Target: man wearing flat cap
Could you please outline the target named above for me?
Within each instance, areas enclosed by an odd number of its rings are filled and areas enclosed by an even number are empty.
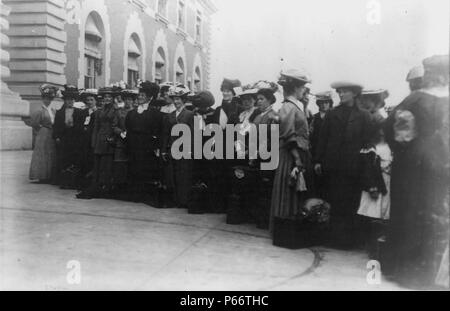
[[[449,55],[436,55],[423,60],[424,73],[422,89],[407,96],[390,114],[384,125],[385,136],[394,154],[391,179],[391,215],[386,247],[385,262],[381,262],[382,272],[392,277],[405,286],[417,288],[429,288],[435,285],[435,279],[440,265],[443,260],[443,253],[448,246],[449,228],[449,198],[448,194],[450,174],[449,127]],[[444,266],[446,266],[448,276],[448,255]]]
[[[356,215],[361,194],[359,182],[360,170],[358,158],[360,150],[369,143],[371,128],[371,118],[368,112],[359,108],[357,104],[363,87],[357,83],[340,81],[330,85],[338,92],[340,99],[340,105],[333,109],[325,116],[315,156],[315,171],[319,176],[323,174],[328,181],[327,190],[328,200],[331,205],[331,245],[338,248],[349,249],[359,246],[362,241],[358,240],[360,225],[359,220]]]

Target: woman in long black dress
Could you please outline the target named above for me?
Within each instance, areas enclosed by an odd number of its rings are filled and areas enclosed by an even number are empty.
[[[173,87],[169,92],[169,95],[173,100],[176,110],[168,115],[163,128],[162,143],[162,157],[168,161],[172,161],[173,166],[173,170],[175,193],[175,201],[178,208],[187,208],[189,202],[192,183],[192,168],[193,162],[190,155],[186,158],[177,159],[173,159],[173,155],[171,152],[172,143],[180,137],[178,136],[172,136],[171,133],[173,127],[179,124],[187,125],[190,129],[191,133],[193,132],[194,113],[186,109],[185,104],[186,97],[189,92],[187,89],[177,87]]]
[[[136,202],[142,202],[154,206],[158,204],[156,196],[159,192],[160,179],[159,158],[160,140],[162,124],[162,115],[160,111],[151,105],[152,101],[156,100],[159,92],[159,85],[145,80],[139,87],[139,94],[137,100],[139,105],[136,109],[132,110],[126,115],[125,124],[127,135],[127,147],[129,162],[129,170],[131,187],[130,191],[131,199]]]
[[[85,191],[77,195],[77,198],[82,199],[90,199],[96,197],[110,197],[112,186],[114,147],[114,140],[113,123],[115,115],[113,100],[115,92],[111,87],[106,87],[99,89],[98,94],[102,100],[103,106],[95,112],[95,120],[92,137],[92,146],[94,154],[94,166],[91,186]]]
[[[86,111],[78,108],[74,108],[74,103],[78,98],[79,92],[76,87],[66,85],[62,92],[64,103],[60,110],[56,111],[53,135],[56,142],[57,149],[59,181],[61,188],[66,189],[75,189],[79,187],[83,155],[83,139],[84,125],[86,117]]]
[[[394,153],[392,166],[391,185],[391,208],[386,251],[382,256],[381,268],[384,274],[391,276],[394,280],[406,286],[416,288],[429,288],[437,284],[446,285],[436,279],[440,266],[447,268],[446,288],[448,286],[449,203],[450,156],[449,143],[449,56],[447,55],[429,57],[423,61],[425,71],[423,88],[412,93],[399,104],[389,116],[385,123],[384,129],[386,137]]]

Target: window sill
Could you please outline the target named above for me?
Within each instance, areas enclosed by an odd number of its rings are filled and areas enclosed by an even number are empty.
[[[178,35],[184,39],[186,39],[188,35],[187,34],[184,30],[178,27],[177,27],[176,31],[177,35]]]
[[[169,20],[164,16],[159,13],[156,13],[156,19],[167,27],[169,23]]]
[[[202,45],[201,41],[195,40],[195,46],[201,49],[203,49],[203,43]]]

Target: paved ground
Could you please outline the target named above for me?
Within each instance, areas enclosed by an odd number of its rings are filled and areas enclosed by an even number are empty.
[[[175,209],[161,210],[139,204],[108,200],[76,200],[74,190],[61,190],[54,186],[34,184],[28,181],[28,169],[31,153],[26,151],[0,153],[1,168],[0,211],[0,289],[39,290],[370,290],[399,290],[396,285],[382,280],[381,285],[369,285],[366,280],[368,259],[364,253],[339,251],[323,248],[289,250],[272,246],[267,232],[250,225],[234,226],[225,224],[225,215],[188,215],[185,210]],[[79,284],[72,284],[67,281],[76,280],[76,266],[69,266],[72,259],[79,263],[81,279]]]

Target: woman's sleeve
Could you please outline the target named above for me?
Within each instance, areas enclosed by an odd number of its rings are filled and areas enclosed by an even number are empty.
[[[300,149],[305,151],[309,149],[308,142],[306,138],[305,140],[306,135],[301,135],[305,133],[298,132],[308,127],[306,117],[300,113],[296,113],[293,111],[288,111],[283,119],[284,124],[283,127],[285,133],[281,133],[284,138],[284,142],[288,147],[288,149],[297,148],[295,149]]]
[[[30,126],[36,131],[37,131],[41,128],[42,114],[41,110],[37,111],[35,111],[32,115],[31,113],[30,122]]]

